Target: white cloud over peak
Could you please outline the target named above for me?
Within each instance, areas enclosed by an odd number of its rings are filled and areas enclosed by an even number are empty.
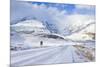
[[[75,6],[75,10],[76,10],[74,14],[67,14],[67,11],[63,10],[60,10],[55,7],[48,7],[44,4],[39,4],[41,5],[35,4],[34,4],[26,2],[17,2],[14,4],[13,2],[11,9],[12,12],[11,16],[11,20],[15,20],[18,19],[18,20],[24,17],[31,16],[36,18],[41,21],[47,21],[47,22],[55,25],[59,31],[59,33],[64,34],[68,34],[73,32],[74,31],[78,30],[78,28],[83,27],[87,24],[92,23],[92,20],[94,23],[95,19],[94,14],[93,16],[91,12],[87,12],[89,11],[93,11],[94,5],[93,7],[88,5],[89,6],[83,5],[77,5]],[[89,14],[82,14],[80,13],[85,13],[83,12],[91,13]],[[65,32],[67,33],[64,33]]]

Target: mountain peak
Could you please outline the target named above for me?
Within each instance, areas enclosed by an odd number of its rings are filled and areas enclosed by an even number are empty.
[[[37,27],[44,28],[43,24],[39,21],[37,20],[24,20],[26,21],[21,21],[18,23],[11,26],[22,26],[33,27]]]

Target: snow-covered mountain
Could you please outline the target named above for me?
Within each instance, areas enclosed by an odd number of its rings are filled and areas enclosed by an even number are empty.
[[[89,35],[93,34],[94,32],[95,34],[95,20],[93,19],[92,21],[90,17],[84,18],[86,17],[81,16],[79,17],[82,17],[81,20],[80,20],[77,22],[73,22],[73,21],[71,23],[67,23],[65,20],[66,24],[65,29],[63,29],[61,33],[58,32],[59,28],[56,28],[57,24],[51,23],[53,22],[50,23],[49,21],[41,20],[37,18],[29,16],[30,17],[25,17],[20,20],[16,23],[15,24],[11,24],[11,29],[18,32],[31,33],[29,34],[34,33],[38,33],[36,34],[41,33],[45,33],[54,35],[52,34],[58,34],[62,36],[66,39],[68,38],[72,40],[78,39],[79,41],[80,39],[83,40],[81,39],[86,40],[92,39],[91,38]],[[77,21],[79,19],[77,18],[73,20],[76,21],[75,20]],[[82,22],[82,20],[84,20],[85,19],[89,19],[87,20],[86,20]],[[88,34],[89,33],[90,33],[92,34]],[[68,33],[70,34],[67,34]],[[78,37],[75,37],[76,36]]]
[[[49,33],[49,30],[42,24],[43,23],[37,20],[32,20],[34,19],[30,20],[21,21],[16,24],[11,25],[11,29],[12,29],[18,32],[24,32],[28,33],[29,32],[33,32],[38,33],[36,32],[40,33],[43,32],[43,33],[47,32],[45,33]]]
[[[88,40],[95,41],[95,24],[92,24],[88,26],[83,29],[79,30],[81,31],[76,32],[71,35],[65,37],[65,39],[70,39],[76,41],[84,41]]]
[[[68,34],[68,36],[73,34],[74,33],[80,32],[82,30],[86,28],[87,28],[93,24],[95,24],[95,20],[94,17],[92,17],[86,16],[88,17],[80,15],[74,15],[77,17],[72,20],[70,19],[74,17],[72,16],[66,17],[69,19],[63,22],[65,22],[63,27],[63,24],[61,27],[61,24],[56,21],[55,22],[53,21],[49,21],[49,18],[48,20],[47,18],[48,21],[47,21],[43,19],[41,19],[37,17],[31,16],[25,17],[19,20],[15,21],[12,22],[17,22],[10,25],[13,26],[14,28],[14,26],[18,28],[23,27],[23,30],[25,26],[29,31],[29,27],[31,31],[31,27],[32,27],[36,26],[34,25],[39,26],[39,25],[43,27],[42,28],[47,30],[51,33],[54,33],[59,34],[65,36],[67,36]],[[91,31],[93,28],[95,27],[91,28]],[[82,17],[79,19],[77,18]],[[16,26],[20,25],[19,26],[19,27]],[[21,25],[23,26],[20,26]],[[32,26],[29,26],[30,25]]]
[[[60,35],[53,32],[55,30],[52,30],[49,26],[47,27],[47,25],[44,25],[43,22],[36,20],[32,19],[28,19],[23,21],[22,20],[16,23],[11,25],[11,45],[12,49],[16,47],[17,47],[16,50],[18,48],[19,50],[19,47],[25,49],[28,47],[39,47],[40,45],[40,41],[43,41],[45,43],[44,46],[55,46],[53,45],[58,46],[62,43],[66,41],[64,40],[63,36]],[[48,28],[49,27],[49,30]],[[56,44],[57,43],[59,44]]]
[[[65,34],[66,34],[67,31],[69,33],[68,36],[73,34],[76,33],[77,33],[85,29],[86,28],[90,27],[91,25],[95,24],[95,18],[92,16],[78,15],[70,15],[72,16],[68,16],[67,19],[68,19],[67,22],[65,20],[66,24],[66,25],[64,29],[63,30]],[[91,31],[93,28],[93,31],[95,27],[91,28]],[[65,35],[65,36],[66,36],[66,35]]]
[[[41,30],[42,32],[42,29],[46,30],[46,32],[53,33],[59,33],[59,32],[55,24],[48,20],[49,21],[42,20],[38,18],[33,17],[35,16],[30,17],[32,16],[27,16],[29,17],[25,17],[19,20],[12,21],[13,23],[12,22],[11,27],[15,28],[13,27],[15,27],[20,29],[21,30],[23,26],[24,31],[27,27],[28,31],[30,31],[31,29],[32,32],[32,28],[30,27],[38,26],[35,28],[41,28]],[[18,26],[19,26],[19,27],[18,28]],[[41,26],[42,26],[43,27],[41,27]],[[21,26],[21,29],[20,28]],[[47,31],[47,30],[48,30],[49,31]],[[30,29],[30,30],[29,30],[29,29]]]

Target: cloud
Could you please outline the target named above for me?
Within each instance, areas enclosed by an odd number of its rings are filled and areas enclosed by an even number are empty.
[[[75,12],[71,14],[67,14],[67,11],[63,10],[56,9],[58,8],[56,7],[48,6],[44,4],[41,4],[39,5],[35,3],[35,4],[30,3],[26,2],[15,2],[10,6],[12,6],[11,9],[12,13],[11,11],[11,20],[15,20],[17,19],[19,20],[24,17],[31,16],[36,18],[41,21],[47,21],[49,23],[54,25],[57,30],[58,30],[60,34],[68,34],[73,33],[69,31],[72,30],[74,31],[78,29],[77,27],[81,27],[85,24],[87,24],[91,21],[89,20],[93,21],[92,20],[94,21],[95,20],[94,11],[94,6],[86,5],[75,5],[75,9],[74,10]]]
[[[83,14],[94,15],[95,15],[95,6],[93,5],[75,5],[75,13]]]
[[[78,9],[91,9],[95,7],[92,5],[76,5],[74,6]]]
[[[16,20],[18,20],[19,18],[19,20],[24,17],[30,15],[32,12],[32,5],[26,2],[19,1],[13,0],[11,0],[11,21]]]

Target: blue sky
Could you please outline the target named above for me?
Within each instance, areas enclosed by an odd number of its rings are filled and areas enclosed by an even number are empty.
[[[67,11],[67,14],[73,14],[75,12],[82,14],[86,14],[95,15],[95,6],[93,5],[80,5],[78,6],[83,6],[87,8],[83,8],[77,9],[77,7],[75,7],[79,4],[69,4],[59,3],[55,3],[41,2],[32,2],[32,4],[36,4],[39,5],[43,4],[47,6],[48,7],[55,7],[60,10],[64,10]],[[89,6],[89,10],[88,8]]]
[[[57,3],[53,3],[41,2],[31,2],[34,4],[38,4],[39,5],[44,4],[48,7],[55,7],[59,9],[60,10],[66,10],[73,11],[71,10],[75,9],[75,5],[73,4],[63,4],[59,3],[61,4]]]
[[[41,13],[46,12],[48,12],[49,13],[53,11],[54,14],[58,12],[58,14],[62,13],[67,15],[72,14],[86,15],[90,15],[95,16],[95,6],[93,5],[85,5],[71,4],[59,3],[55,3],[41,2],[29,2],[21,1],[11,0],[11,20],[14,20],[19,19],[25,16],[28,16],[34,14],[34,9],[36,11],[37,9],[38,12],[41,11],[42,8],[42,11]],[[44,7],[40,5],[45,5],[46,8],[43,8]],[[37,8],[33,8],[35,4],[36,7],[37,5]],[[55,9],[56,7],[57,9],[58,10]],[[51,10],[48,10],[49,9]]]

